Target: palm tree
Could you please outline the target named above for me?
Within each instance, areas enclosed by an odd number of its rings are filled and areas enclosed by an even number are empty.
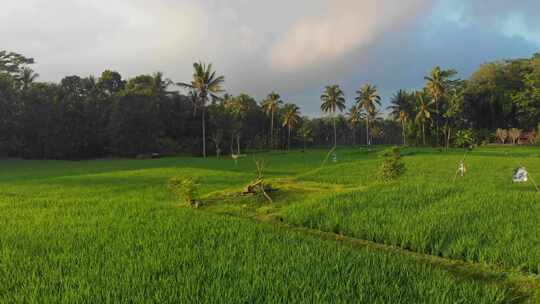
[[[365,115],[366,125],[366,129],[367,145],[370,146],[371,142],[369,129],[370,123],[370,117],[369,113],[374,111],[377,105],[380,106],[381,104],[381,98],[378,93],[376,87],[370,84],[366,84],[356,92],[357,96],[355,100],[360,107],[367,115]]]
[[[337,111],[342,112],[345,108],[345,98],[344,93],[338,85],[334,85],[330,86],[327,86],[321,98],[322,102],[321,109],[324,113],[329,113],[333,116],[334,138],[334,147],[338,146],[337,145],[337,138],[336,119],[335,114]]]
[[[193,80],[189,83],[178,83],[178,85],[192,90],[196,93],[195,97],[199,100],[199,105],[202,109],[202,126],[203,148],[203,157],[206,158],[206,137],[205,114],[205,107],[210,96],[214,98],[218,98],[216,95],[223,92],[223,84],[225,80],[224,76],[216,76],[216,72],[212,70],[212,64],[207,65],[201,62],[193,64],[194,69]]]
[[[312,142],[313,140],[313,131],[310,125],[304,121],[301,128],[298,131],[303,140],[303,148],[304,152],[306,150],[307,142]]]
[[[171,92],[167,91],[168,87],[174,83],[169,79],[164,79],[163,73],[161,72],[155,72],[153,76],[153,82],[152,87],[153,85],[154,94],[160,98],[171,94]]]
[[[438,117],[440,105],[446,94],[447,89],[449,82],[449,78],[458,73],[454,70],[443,70],[437,65],[430,73],[430,75],[423,78],[427,81],[426,87],[428,92],[431,96],[435,105],[435,113]],[[439,145],[439,119],[435,116],[436,129],[437,145]]]
[[[25,66],[20,72],[20,76],[19,74],[18,79],[20,82],[22,91],[26,91],[30,86],[39,76],[40,75],[36,73],[31,69]]]
[[[290,103],[284,105],[284,107],[283,126],[288,128],[288,150],[290,150],[291,130],[292,129],[299,123],[300,119],[300,110],[298,106],[294,104]]]
[[[363,114],[361,108],[357,105],[353,105],[347,114],[348,121],[351,127],[353,134],[353,145],[357,144],[356,143],[356,129],[358,125],[363,118]]]
[[[280,95],[274,92],[273,92],[268,95],[267,99],[263,102],[262,106],[265,113],[270,115],[271,117],[271,124],[270,145],[272,149],[274,147],[273,143],[274,137],[273,131],[274,127],[274,116],[277,111],[278,111],[279,107],[279,105],[283,103],[281,99],[280,100]]]
[[[402,127],[402,132],[403,144],[406,145],[406,132],[405,134],[406,123],[408,122],[410,114],[409,94],[406,91],[400,90],[395,94],[393,95],[390,101],[391,105],[387,108],[391,110],[390,115],[392,117],[396,120],[399,121]]]
[[[434,101],[430,101],[428,102],[423,93],[418,93],[416,94],[417,100],[417,110],[416,121],[421,124],[422,128],[422,133],[423,145],[426,145],[425,134],[425,127],[426,123],[430,121],[432,116],[432,112],[431,105],[433,105]]]

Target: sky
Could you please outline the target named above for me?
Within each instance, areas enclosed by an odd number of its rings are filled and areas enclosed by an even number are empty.
[[[392,94],[399,89],[414,89],[423,86],[423,77],[435,66],[457,69],[465,79],[482,63],[495,60],[529,56],[540,51],[540,0],[273,0],[2,0],[0,15],[0,49],[21,53],[36,60],[34,68],[42,81],[58,81],[66,75],[98,75],[105,69],[117,70],[126,78],[160,71],[175,82],[189,81],[192,74],[192,63],[196,61],[212,62],[218,73],[226,77],[226,90],[232,94],[247,93],[260,100],[273,91],[279,92],[284,101],[297,103],[306,115],[320,116],[320,95],[326,85],[339,84],[344,88],[349,105],[353,104],[355,91],[367,81],[377,86],[386,106]]]

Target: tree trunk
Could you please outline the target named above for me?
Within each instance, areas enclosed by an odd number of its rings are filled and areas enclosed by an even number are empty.
[[[406,140],[405,127],[405,123],[406,122],[402,121],[402,131],[403,145],[406,145]]]
[[[371,145],[369,129],[369,119],[366,119],[366,143],[369,147]]]
[[[352,129],[352,134],[353,138],[352,138],[353,140],[352,141],[354,147],[356,144],[356,134],[355,136],[356,132],[356,126],[353,126]]]
[[[206,135],[205,118],[205,108],[203,104],[202,115],[202,127],[203,145],[203,158],[206,159]]]
[[[447,149],[449,149],[450,142],[451,136],[451,127],[448,127],[448,131],[446,143]]]
[[[270,143],[270,148],[271,150],[274,149],[274,145],[273,140],[274,142],[273,129],[274,117],[274,113],[272,110],[271,115],[271,126]]]
[[[291,129],[289,125],[288,130],[288,151],[290,151],[290,145]]]
[[[436,142],[437,148],[439,145],[439,135],[440,137],[439,128],[439,116],[438,118],[439,108],[438,100],[439,99],[435,100],[436,110],[435,116],[436,128]]]
[[[333,120],[334,130],[334,147],[338,146],[337,145],[337,135],[336,122],[336,118],[335,116]]]
[[[240,149],[240,134],[238,134],[237,137],[237,153],[239,156],[241,152]]]
[[[426,124],[422,123],[422,130],[423,146],[427,145],[426,144],[425,137],[425,125]]]

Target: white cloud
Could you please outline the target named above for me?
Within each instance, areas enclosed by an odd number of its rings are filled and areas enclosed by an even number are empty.
[[[412,0],[400,1],[400,5],[390,0],[368,0],[364,1],[348,0],[336,0],[327,3],[329,4],[322,15],[302,17],[278,42],[271,54],[272,66],[281,71],[293,71],[314,65],[327,63],[340,58],[357,49],[368,46],[379,36],[389,30],[396,29],[413,20],[420,14],[427,10],[431,1],[425,0]]]

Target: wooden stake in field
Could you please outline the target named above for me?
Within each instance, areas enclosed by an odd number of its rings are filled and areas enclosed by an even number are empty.
[[[461,161],[458,167],[458,173],[459,173],[461,177],[465,177],[464,176],[467,171],[467,169],[465,164],[462,160],[462,163]]]
[[[327,154],[321,166],[322,169],[326,164],[331,155],[335,152],[336,148],[336,146],[334,146]]]
[[[458,176],[459,175],[463,178],[467,171],[467,165],[466,167],[465,160],[469,150],[467,149],[464,154],[458,165],[458,168],[455,173],[453,181],[455,183]]]

